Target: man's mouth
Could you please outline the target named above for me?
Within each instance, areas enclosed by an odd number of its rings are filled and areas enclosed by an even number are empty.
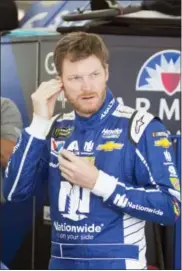
[[[88,100],[96,97],[94,96],[96,95],[91,95],[93,96],[83,96],[82,99],[84,100]]]

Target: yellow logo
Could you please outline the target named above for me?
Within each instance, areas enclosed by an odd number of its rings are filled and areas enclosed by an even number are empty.
[[[80,158],[89,162],[94,165],[95,163],[95,157],[91,156],[90,157],[88,156],[89,157],[85,156],[87,157],[82,157]]]
[[[172,202],[174,203],[173,206],[174,212],[176,215],[177,216],[181,215],[180,214],[180,210],[179,205],[177,202]]]
[[[53,132],[53,137],[58,138],[62,138],[60,137],[64,138],[68,137],[72,132],[74,128],[73,127],[69,127],[65,128],[64,127],[60,128],[55,128]]]
[[[107,143],[103,144],[98,145],[97,150],[106,151],[114,151],[112,150],[116,149],[118,150],[122,148],[124,144],[116,143],[112,141],[108,141],[110,142],[105,142]]]
[[[174,177],[171,177],[170,180],[171,183],[175,189],[175,190],[180,191],[180,188],[179,179]]]
[[[166,138],[162,138],[154,142],[155,147],[156,146],[159,146],[165,148],[169,148],[170,147],[172,143]]]

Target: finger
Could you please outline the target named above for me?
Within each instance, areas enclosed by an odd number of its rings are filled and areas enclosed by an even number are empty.
[[[59,79],[54,79],[54,81],[51,81],[50,84],[52,86],[59,86],[61,89],[63,86],[63,84],[61,80]]]
[[[57,97],[59,97],[59,96],[61,92],[59,89],[58,91],[53,94],[53,95],[48,98],[47,97],[47,101],[56,101]]]
[[[43,89],[41,93],[39,93],[39,98],[40,96],[44,99],[47,100],[54,96],[55,95],[59,95],[61,93],[61,89],[58,87],[53,87],[49,89]],[[45,91],[45,93],[42,92]]]
[[[60,165],[59,168],[61,172],[61,175],[63,173],[67,175],[69,178],[73,178],[73,172],[67,168],[64,167]]]
[[[62,84],[63,85],[60,81],[56,80],[55,81],[49,82],[48,83],[46,87],[45,85],[42,87],[47,88],[51,88],[49,89],[55,88],[53,89],[58,88],[62,88]]]
[[[58,89],[62,90],[62,84],[58,83],[54,84],[50,84],[49,86],[44,87],[44,89],[55,89],[53,90]]]
[[[60,153],[60,155],[64,158],[65,158],[70,161],[73,162],[77,160],[79,158],[77,156],[72,153],[72,152],[65,149],[62,149]]]
[[[38,89],[38,91],[42,91],[43,89],[47,89],[55,87],[59,87],[63,85],[62,84],[61,81],[55,80],[57,79],[53,79],[47,82],[42,82]]]
[[[68,175],[63,172],[61,172],[61,176],[65,179],[71,183],[75,184],[74,183],[72,179],[71,179],[69,175]]]
[[[65,158],[60,156],[58,159],[59,159],[59,162],[60,166],[64,167],[70,170],[74,171],[75,167],[75,165],[70,161],[66,159]]]
[[[61,176],[65,179],[69,181],[69,176],[67,174],[62,171],[61,172]]]
[[[48,86],[55,86],[62,85],[62,82],[60,80],[52,79],[46,82],[44,82],[41,84],[44,88]]]
[[[61,82],[57,80],[58,81],[48,83],[48,85],[54,87],[58,86],[62,86],[62,83]]]
[[[61,83],[60,77],[57,77],[48,81],[47,82],[47,83],[54,84]]]
[[[48,84],[44,85],[43,85],[37,89],[37,91],[33,93],[31,97],[34,99],[38,98],[47,99],[57,93],[61,92],[62,90],[61,85],[60,87],[57,83],[57,85],[53,85]]]

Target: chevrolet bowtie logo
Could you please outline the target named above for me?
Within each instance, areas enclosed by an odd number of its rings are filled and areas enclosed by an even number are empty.
[[[157,146],[165,148],[169,148],[172,144],[167,138],[162,138],[154,142],[154,145]]]
[[[122,149],[122,148],[124,145],[125,144],[116,143],[112,141],[108,141],[110,142],[105,142],[107,143],[103,144],[98,145],[97,150],[104,151],[110,151]]]

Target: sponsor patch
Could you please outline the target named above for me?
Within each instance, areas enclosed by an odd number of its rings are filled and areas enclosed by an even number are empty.
[[[106,116],[110,111],[115,102],[115,101],[116,100],[112,99],[109,104],[105,111],[102,113],[100,119],[102,119],[106,117]]]
[[[116,128],[118,129],[110,130],[112,129],[108,130],[110,129],[104,129],[102,132],[102,137],[107,139],[110,138],[119,138],[120,134],[122,133],[122,129]]]
[[[55,139],[51,138],[51,150],[52,152],[57,154],[60,153],[61,149],[63,149],[65,142],[66,141],[56,141]]]
[[[168,137],[168,133],[163,131],[161,132],[153,132],[152,135],[154,137]]]
[[[155,213],[154,214],[162,216],[164,212],[159,209],[153,209],[149,207],[145,207],[139,204],[134,204],[134,203],[129,201],[125,194],[123,195],[117,194],[114,200],[114,203],[115,205],[123,208],[128,207],[132,209],[134,209],[140,211],[151,213]]]
[[[176,216],[179,217],[180,213],[180,210],[178,202],[175,200],[173,200],[173,209]]]
[[[165,148],[169,148],[172,144],[167,138],[162,138],[160,139],[155,141],[154,144],[156,146]]]
[[[170,177],[175,177],[176,179],[177,175],[176,168],[172,165],[171,164],[168,168],[169,174],[170,172]]]
[[[145,124],[143,120],[144,116],[143,115],[140,119],[136,120],[135,132],[137,135],[140,131],[141,127]]]
[[[79,157],[82,159],[88,161],[92,164],[95,164],[95,157],[91,156],[86,157],[88,156],[84,157]]]
[[[113,115],[117,117],[121,117],[130,118],[132,114],[133,114],[135,110],[134,109],[127,106],[125,106],[121,104],[119,104],[116,109],[112,114]]]
[[[109,151],[118,150],[123,148],[124,144],[116,143],[112,141],[109,141],[104,144],[102,144],[98,145],[97,150],[104,151]]]
[[[170,181],[175,190],[180,191],[180,186],[179,179],[175,177],[170,177]]]
[[[71,233],[97,233],[101,232],[103,227],[104,227],[104,224],[102,224],[98,225],[94,223],[92,224],[75,225],[64,223],[60,223],[56,221],[55,220],[53,224],[54,226],[56,231],[66,232]]]
[[[172,162],[172,158],[170,152],[166,150],[165,149],[164,154],[165,158],[167,162]]]
[[[74,128],[74,127],[64,127],[60,128],[55,128],[52,135],[54,138],[66,138],[73,132]]]
[[[87,152],[92,152],[94,145],[93,141],[87,141],[86,143],[85,141],[84,147],[84,151]]]

